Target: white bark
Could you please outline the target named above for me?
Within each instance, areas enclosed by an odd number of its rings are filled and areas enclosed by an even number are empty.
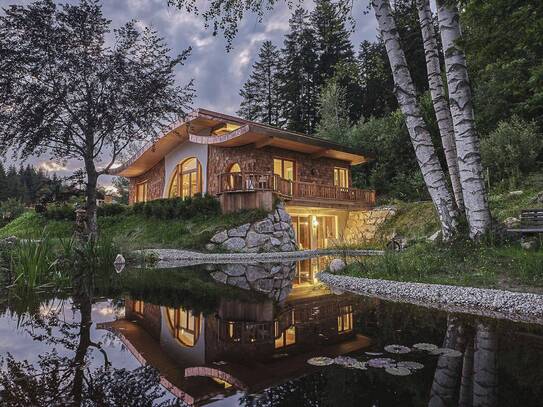
[[[404,116],[420,169],[440,220],[444,239],[448,239],[456,233],[457,227],[457,214],[451,193],[449,192],[444,172],[439,161],[426,124],[423,119],[417,99],[415,89],[400,42],[399,37],[388,0],[373,0],[372,4],[385,45],[391,66],[394,82],[394,92]]]
[[[498,368],[497,364],[498,342],[495,327],[486,321],[478,321],[476,325],[475,345],[473,367],[473,407],[492,407],[498,405]]]
[[[465,209],[471,238],[476,239],[489,230],[491,223],[490,213],[486,196],[480,152],[480,141],[476,132],[471,92],[464,52],[458,46],[461,36],[457,6],[456,1],[448,0],[437,0],[439,25],[444,53],[450,106],[455,134],[460,179],[462,187]]]
[[[441,137],[449,174],[454,195],[457,206],[460,212],[464,212],[464,207],[461,184],[460,182],[453,124],[448,102],[446,98],[441,73],[438,48],[429,0],[417,0],[417,6],[424,47],[428,78],[430,91],[437,122]]]
[[[472,407],[473,403],[473,368],[474,350],[473,339],[471,339],[466,347],[463,359],[462,373],[461,386],[460,384],[459,404],[458,402],[459,407]]]

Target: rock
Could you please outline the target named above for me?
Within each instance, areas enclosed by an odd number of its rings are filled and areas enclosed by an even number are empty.
[[[280,220],[282,221],[290,224],[291,223],[291,219],[290,215],[283,209],[279,208],[276,210]]]
[[[522,195],[524,191],[520,190],[516,190],[514,191],[510,191],[507,195],[514,196]]]
[[[18,243],[19,239],[15,236],[11,236],[1,239],[0,240],[0,244],[12,245]]]
[[[211,242],[214,243],[220,244],[224,242],[228,239],[228,236],[227,231],[222,231],[216,234],[211,238]]]
[[[209,243],[205,245],[205,249],[208,251],[215,251],[217,249],[217,245],[213,243]]]
[[[228,277],[225,273],[218,271],[219,272],[215,272],[211,273],[211,276],[217,281],[221,283],[226,284]]]
[[[274,246],[281,246],[282,242],[278,239],[274,237],[271,237],[270,240],[271,245]]]
[[[520,224],[520,220],[517,218],[513,217],[509,217],[505,219],[503,223],[506,228],[511,229],[519,226]]]
[[[257,233],[262,234],[273,233],[274,231],[274,226],[273,222],[268,219],[255,223],[254,228],[254,229]]]
[[[542,191],[538,193],[532,200],[533,203],[543,203],[543,191]]]
[[[329,268],[332,273],[336,273],[339,272],[345,268],[346,266],[345,262],[341,259],[337,258],[335,259],[333,259],[330,263]]]
[[[437,240],[441,239],[442,235],[442,231],[440,230],[438,230],[430,236],[429,236],[427,240],[433,242],[437,241]]]
[[[257,233],[252,231],[249,231],[246,238],[247,246],[249,248],[264,245],[269,239],[270,237],[266,235]]]
[[[247,270],[244,264],[234,263],[230,264],[226,264],[222,269],[222,272],[231,277],[236,277],[245,275]]]
[[[126,264],[126,261],[123,255],[122,254],[118,254],[115,259],[114,262],[114,264]]]
[[[256,289],[260,291],[269,292],[273,290],[273,280],[271,279],[261,279],[256,281]]]
[[[222,242],[222,247],[223,247],[227,250],[236,252],[242,250],[245,246],[245,241],[243,238],[237,237],[228,238],[223,244]]]
[[[248,290],[251,288],[245,277],[241,276],[242,277],[229,277],[227,280],[227,284],[240,288]]]
[[[228,230],[228,236],[231,237],[245,237],[250,227],[250,223],[248,223],[238,227]]]
[[[257,281],[257,280],[269,277],[267,270],[260,266],[248,265],[245,274],[248,281],[251,282]]]
[[[525,250],[533,250],[537,248],[538,246],[538,242],[536,238],[529,237],[531,238],[522,238],[520,243],[522,248]]]

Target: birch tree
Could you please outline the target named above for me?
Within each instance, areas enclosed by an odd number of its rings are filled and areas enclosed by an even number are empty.
[[[417,0],[417,6],[423,41],[430,92],[444,151],[450,179],[456,203],[460,212],[464,212],[464,206],[462,193],[462,189],[459,177],[458,163],[453,124],[448,102],[445,95],[444,87],[441,75],[441,70],[438,47],[429,0]]]
[[[473,407],[486,406],[498,406],[498,368],[497,364],[498,346],[498,340],[495,326],[491,322],[479,320],[476,324],[476,330],[474,346],[473,377]]]
[[[383,38],[389,59],[394,81],[394,91],[405,120],[415,152],[417,160],[427,187],[441,222],[444,240],[448,239],[456,233],[457,225],[457,214],[452,196],[448,188],[445,175],[439,161],[426,124],[422,116],[415,89],[400,42],[398,32],[391,12],[391,8],[388,0],[373,0],[372,5],[377,19],[380,32]]]
[[[481,161],[480,142],[475,127],[474,113],[465,55],[459,44],[462,38],[456,1],[452,0],[437,0],[437,7],[439,26],[444,54],[451,115],[454,129],[459,171],[459,176],[462,187],[465,210],[469,228],[470,238],[476,239],[488,231],[491,225],[491,218],[486,195]]]

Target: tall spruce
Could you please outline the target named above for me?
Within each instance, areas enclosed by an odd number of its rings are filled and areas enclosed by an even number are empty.
[[[289,20],[290,30],[285,39],[282,51],[282,62],[283,68],[280,75],[281,87],[282,110],[286,121],[286,127],[291,130],[312,134],[315,130],[317,121],[317,107],[320,90],[319,83],[317,45],[315,31],[309,23],[309,15],[303,8],[297,8]]]
[[[7,192],[8,193],[7,189],[8,181],[6,173],[4,166],[2,162],[0,162],[0,203],[8,198]]]
[[[257,60],[252,67],[252,72],[240,91],[240,95],[243,99],[237,114],[247,119],[275,126],[279,126],[282,124],[280,111],[280,92],[279,69],[280,52],[274,44],[270,41],[264,41],[260,49]]]

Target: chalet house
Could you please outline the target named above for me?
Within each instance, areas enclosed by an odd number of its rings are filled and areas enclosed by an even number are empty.
[[[300,247],[305,249],[327,247],[331,241],[343,237],[351,213],[370,210],[375,204],[375,191],[352,188],[351,166],[367,163],[371,158],[359,151],[333,142],[203,109],[198,109],[188,115],[187,119],[173,126],[157,140],[143,148],[127,162],[115,169],[115,174],[127,177],[130,181],[129,203],[143,202],[160,198],[185,197],[207,193],[218,197],[224,212],[255,208],[272,209],[275,198],[283,199],[290,214]]]

